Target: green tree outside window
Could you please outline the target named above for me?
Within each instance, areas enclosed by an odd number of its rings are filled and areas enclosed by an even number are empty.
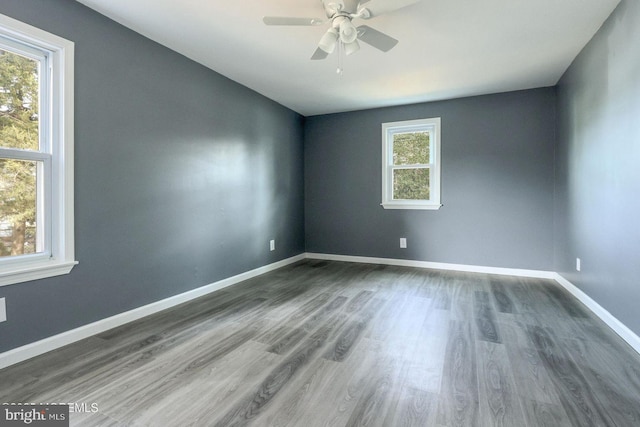
[[[38,95],[39,91],[38,73],[39,63],[31,59],[0,49],[0,147],[39,151]],[[34,253],[36,246],[36,232],[37,162],[4,158],[0,158],[0,256],[11,256]]]

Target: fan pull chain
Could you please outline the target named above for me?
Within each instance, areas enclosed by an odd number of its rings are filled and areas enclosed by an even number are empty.
[[[343,76],[343,60],[342,49],[343,45],[342,41],[338,41],[337,51],[338,61],[338,66],[336,72],[339,76]]]

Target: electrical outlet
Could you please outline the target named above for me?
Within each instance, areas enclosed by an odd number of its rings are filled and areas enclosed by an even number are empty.
[[[400,248],[407,248],[407,239],[405,238],[400,238]]]
[[[274,251],[275,249],[275,240],[270,240],[270,251]]]
[[[0,298],[0,322],[4,322],[7,320],[6,311],[6,302],[5,298]]]
[[[576,271],[580,272],[581,270],[581,260],[580,258],[576,258]]]

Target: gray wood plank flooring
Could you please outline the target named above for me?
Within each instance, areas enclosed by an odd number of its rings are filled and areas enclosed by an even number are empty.
[[[0,371],[0,403],[71,402],[98,405],[98,413],[83,411],[71,413],[71,425],[86,426],[525,426],[640,426],[640,356],[559,285],[547,280],[398,267],[306,260],[267,274]]]

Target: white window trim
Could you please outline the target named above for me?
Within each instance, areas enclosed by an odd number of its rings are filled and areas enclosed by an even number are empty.
[[[440,144],[440,130],[441,118],[433,118],[386,123],[382,123],[382,201],[381,206],[385,209],[437,210],[442,206],[440,202],[441,161]],[[430,200],[392,200],[393,179],[392,175],[393,171],[392,136],[396,133],[403,132],[422,131],[430,131],[431,154],[433,161],[430,168]]]
[[[53,100],[49,100],[51,128],[46,130],[50,136],[52,145],[51,154],[52,160],[50,186],[51,219],[50,226],[50,252],[45,255],[37,254],[0,259],[0,286],[8,285],[60,275],[68,274],[77,263],[75,259],[74,228],[74,43],[65,39],[0,14],[0,35],[34,46],[49,53],[51,91]]]

